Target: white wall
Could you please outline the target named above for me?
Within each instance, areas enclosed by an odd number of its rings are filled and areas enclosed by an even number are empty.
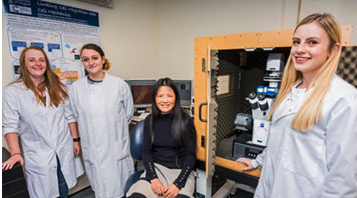
[[[158,66],[157,44],[158,36],[156,4],[156,0],[114,0],[114,9],[110,9],[71,0],[63,0],[59,2],[68,5],[96,11],[99,12],[99,17],[101,40],[101,44],[106,55],[113,65],[109,72],[124,78],[155,78]],[[12,81],[12,72],[10,64],[8,45],[5,29],[3,23],[2,34],[3,34],[2,41],[2,78],[3,88]]]
[[[115,74],[123,78],[145,78],[150,77],[155,78],[156,76],[158,57],[156,52],[157,48],[157,41],[158,37],[157,32],[157,19],[156,10],[157,8],[155,0],[114,0],[114,9],[107,9],[103,8],[99,11],[100,23],[100,30],[102,45],[107,56],[112,63],[111,73]]]
[[[219,0],[126,0],[114,0],[114,10],[71,0],[63,0],[63,4],[99,11],[101,42],[102,46],[112,65],[110,72],[125,79],[132,78],[158,78],[167,76],[172,78],[193,79],[194,51],[194,38],[204,36],[239,33],[243,32],[262,31],[294,28],[298,14],[298,0]],[[300,19],[314,12],[329,12],[337,18],[341,25],[352,24],[357,28],[357,0],[302,0]],[[13,80],[9,60],[9,52],[3,26],[2,51],[3,87]],[[352,39],[352,44],[357,45],[357,29],[354,29]]]
[[[72,6],[93,10],[99,12],[101,43],[106,55],[113,65],[109,72],[124,78],[139,78],[156,77],[158,57],[155,52],[157,48],[157,33],[156,5],[154,0],[136,0],[132,1],[128,0],[120,1],[115,0],[114,5],[115,9],[104,8],[75,1],[67,0],[62,0],[61,3]],[[2,88],[12,81],[12,71],[10,65],[10,58],[5,28],[3,23],[2,34]],[[89,186],[89,182],[84,174],[78,180],[77,185],[71,189],[70,194]],[[8,148],[5,138],[2,138],[2,145]]]
[[[132,78],[158,78],[167,76],[172,78],[187,79],[194,79],[194,38],[204,36],[239,33],[244,32],[290,29],[295,26],[298,14],[298,0],[218,0],[114,0],[114,10],[71,0],[62,0],[63,4],[80,7],[86,9],[99,11],[101,43],[107,57],[112,63],[111,73],[125,79]],[[300,19],[314,12],[328,12],[334,15],[342,25],[353,24],[355,28],[352,37],[352,44],[357,46],[357,0],[302,0]],[[8,46],[3,25],[2,52],[2,77],[3,89],[12,79]]]
[[[324,12],[331,13],[338,21],[340,25],[350,25],[350,24],[354,25],[354,30],[352,31],[352,35],[351,44],[353,45],[357,45],[357,1],[355,0],[303,0],[302,5],[301,14],[301,18],[315,12]]]
[[[194,38],[204,36],[239,33],[244,32],[263,31],[283,29],[292,29],[296,25],[298,14],[298,0],[253,0],[249,1],[245,0],[222,0],[218,1],[214,0],[179,0],[181,1],[160,0],[158,5],[159,9],[159,38],[158,42],[159,64],[159,69],[160,77],[168,76],[175,78],[194,78]],[[335,16],[341,25],[352,24],[357,28],[357,1],[353,0],[302,0],[301,8],[300,19],[310,14],[317,12],[329,12]],[[352,43],[357,46],[357,29],[355,29],[352,38]]]
[[[238,0],[222,0],[218,1],[210,0],[199,0],[193,1],[189,0],[173,1],[160,0],[159,11],[160,15],[159,20],[159,71],[162,76],[167,76],[175,78],[194,78],[194,38],[205,36],[257,31],[284,29],[293,27],[293,25],[285,26],[281,19],[283,17],[283,22],[295,20],[297,9],[287,17],[282,16],[283,0],[254,0],[250,1]],[[291,7],[297,7],[293,1],[286,4]]]

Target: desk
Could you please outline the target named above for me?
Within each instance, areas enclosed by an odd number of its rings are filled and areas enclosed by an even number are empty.
[[[199,197],[227,197],[231,193],[237,188],[243,189],[248,192],[254,193],[255,189],[258,184],[260,173],[260,169],[256,169],[249,171],[242,171],[245,165],[235,162],[236,158],[232,154],[233,141],[236,137],[235,135],[230,137],[223,139],[216,148],[217,148],[215,160],[215,170],[214,174],[222,178],[227,179],[225,183],[217,190],[217,186],[213,186],[213,179],[216,177],[210,177],[206,178],[205,171],[205,162],[198,159],[196,162],[197,174],[198,172],[197,181],[197,185],[196,192]]]
[[[234,157],[233,156],[232,152],[233,144],[233,140],[237,137],[234,135],[221,141],[217,147],[216,158],[215,163],[216,161],[216,167],[215,165],[216,173],[217,174],[221,176],[235,181],[239,183],[245,184],[249,186],[256,187],[258,183],[259,178],[261,171],[260,169],[256,169],[249,171],[242,171],[242,168],[247,167],[244,165],[236,162],[234,161],[238,158]]]

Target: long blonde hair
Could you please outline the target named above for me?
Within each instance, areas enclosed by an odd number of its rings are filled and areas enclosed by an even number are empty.
[[[313,89],[311,93],[302,105],[292,121],[291,126],[292,127],[302,132],[306,132],[308,130],[321,119],[322,105],[323,99],[330,87],[330,84],[337,69],[338,63],[340,57],[341,47],[335,48],[336,44],[341,44],[341,31],[338,23],[332,15],[324,13],[323,14],[317,13],[306,17],[298,23],[293,33],[301,26],[306,24],[315,23],[325,30],[329,38],[330,42],[329,51],[330,49],[331,54],[323,65],[318,70],[308,88],[309,89],[313,87]],[[284,72],[281,88],[274,105],[269,114],[269,119],[271,120],[273,114],[284,99],[292,89],[292,88],[298,81],[302,80],[302,73],[294,68],[292,57],[290,54]]]
[[[60,103],[65,101],[68,97],[67,90],[66,86],[60,81],[59,77],[55,74],[51,68],[49,60],[46,54],[42,48],[35,46],[29,46],[22,50],[19,60],[20,64],[20,74],[19,78],[14,82],[23,82],[25,86],[34,92],[37,102],[41,103],[46,105],[46,101],[44,97],[39,92],[43,92],[47,88],[50,98],[50,105],[57,107]],[[46,70],[44,74],[45,80],[36,87],[33,82],[27,69],[25,60],[25,56],[26,52],[31,49],[38,50],[44,54],[46,65]]]

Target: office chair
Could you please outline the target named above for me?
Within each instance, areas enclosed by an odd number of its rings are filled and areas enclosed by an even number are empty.
[[[130,151],[133,158],[133,159],[138,160],[142,160],[142,150],[143,144],[144,124],[144,120],[140,121],[133,127],[133,128],[131,132],[130,141]],[[139,170],[141,171],[137,171],[130,176],[126,182],[124,189],[124,193],[126,194],[129,190],[132,185],[133,184],[139,180],[141,175],[144,171],[145,170]]]

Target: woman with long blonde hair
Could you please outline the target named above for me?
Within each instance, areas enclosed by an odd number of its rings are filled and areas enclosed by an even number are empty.
[[[262,171],[258,186],[255,193],[255,197],[312,197],[357,197],[357,191],[357,92],[356,88],[344,81],[335,74],[338,64],[341,48],[341,32],[339,24],[331,14],[320,14],[316,13],[306,17],[298,23],[294,31],[290,56],[284,71],[282,85],[278,96],[269,116],[272,122],[268,144],[263,153],[253,160],[241,158],[236,161],[246,164],[245,171],[262,166]]]
[[[11,157],[1,165],[3,170],[11,169],[18,162],[25,166],[28,190],[30,197],[58,197],[63,198],[68,197],[68,188],[72,188],[77,182],[76,178],[84,173],[79,157],[80,146],[76,139],[78,136],[76,125],[71,117],[65,113],[65,106],[69,105],[67,101],[68,97],[66,86],[61,83],[59,78],[51,69],[49,59],[42,48],[34,46],[29,46],[22,51],[20,57],[20,75],[19,79],[10,84],[3,92],[3,133],[9,146]],[[18,136],[20,136],[22,145],[23,153],[21,153],[18,141]]]

